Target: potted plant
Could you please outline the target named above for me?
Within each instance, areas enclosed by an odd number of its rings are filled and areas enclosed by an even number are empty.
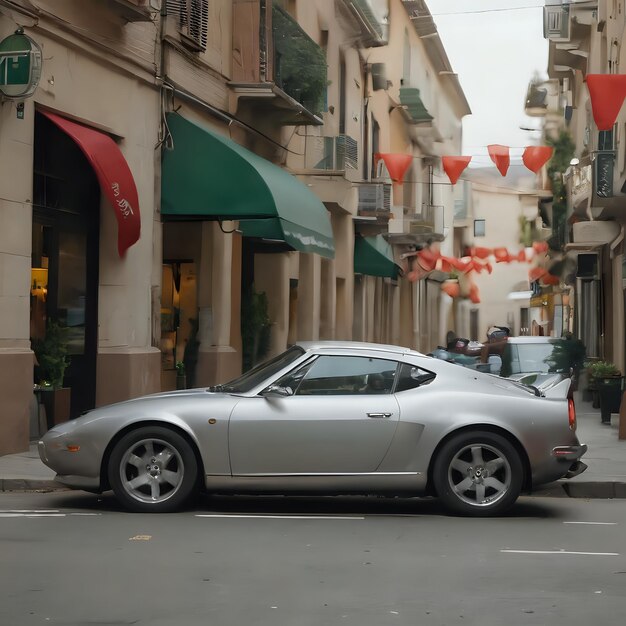
[[[186,389],[186,370],[185,365],[183,361],[177,361],[175,365],[176,371],[176,390],[182,390]]]
[[[46,409],[48,427],[67,421],[70,416],[70,409],[71,389],[63,386],[65,372],[70,362],[67,352],[67,329],[54,320],[48,320],[45,337],[40,340],[36,340],[33,344],[37,365],[36,372],[39,381],[38,390],[42,392],[41,399]]]
[[[594,386],[597,391],[602,423],[610,423],[611,413],[619,413],[622,395],[623,378],[619,369],[612,363],[605,361],[597,361],[588,364],[588,371],[590,379],[590,386]]]
[[[560,372],[571,376],[573,390],[577,390],[580,373],[584,368],[586,361],[586,348],[582,341],[573,337],[571,333],[567,333],[562,337],[555,341],[552,353],[546,361],[549,363],[551,371]]]

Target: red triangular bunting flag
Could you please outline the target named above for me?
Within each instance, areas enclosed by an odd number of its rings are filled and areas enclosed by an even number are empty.
[[[443,156],[441,159],[443,168],[453,186],[457,182],[461,174],[471,161],[472,156]]]
[[[509,148],[510,147],[497,144],[491,144],[487,146],[490,157],[503,177],[506,176],[510,163]]]
[[[551,157],[553,153],[553,148],[549,146],[529,146],[524,149],[522,159],[524,164],[528,169],[534,173],[538,173],[543,166]]]
[[[395,153],[377,153],[375,156],[375,160],[382,157],[391,178],[395,182],[402,183],[405,174],[412,162],[413,156],[409,154]]]
[[[494,248],[493,252],[497,263],[504,262],[508,262],[509,260],[509,254],[507,249],[505,248]]]
[[[599,74],[589,74],[586,78],[588,88],[591,101],[593,116],[598,130],[611,130],[616,120],[626,95],[626,75],[622,74],[601,75]]]
[[[534,267],[529,270],[528,274],[530,282],[536,281],[540,279],[548,273],[546,269],[541,267]]]
[[[441,289],[451,297],[454,298],[458,297],[460,293],[460,287],[458,282],[448,281],[444,281],[441,286]]]

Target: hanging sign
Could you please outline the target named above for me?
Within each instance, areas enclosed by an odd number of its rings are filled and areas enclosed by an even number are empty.
[[[34,92],[40,80],[42,67],[42,50],[32,39],[25,35],[23,29],[20,28],[0,42],[0,94],[7,98],[14,99],[20,99],[31,96]]]

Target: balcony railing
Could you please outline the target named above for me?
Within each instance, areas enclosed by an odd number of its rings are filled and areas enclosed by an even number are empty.
[[[314,42],[288,13],[268,0],[233,0],[233,79],[230,84],[239,106],[251,101],[255,114],[272,115],[276,123],[283,124],[322,124],[321,114],[326,109],[327,67],[325,53],[321,47]]]
[[[347,169],[357,169],[358,165],[358,142],[350,136],[342,134],[334,137],[307,137],[305,153],[305,169],[309,169],[329,171],[344,171]]]
[[[444,207],[439,205],[422,205],[420,211],[408,216],[409,224],[408,232],[412,234],[423,235],[439,235],[443,236],[444,232]]]

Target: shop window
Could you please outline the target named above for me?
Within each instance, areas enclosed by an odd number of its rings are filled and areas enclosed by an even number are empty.
[[[164,389],[174,388],[176,381],[176,363],[183,363],[189,388],[194,386],[198,341],[197,335],[198,321],[196,278],[195,264],[190,261],[168,261],[163,264],[161,306],[161,327],[162,383]]]

